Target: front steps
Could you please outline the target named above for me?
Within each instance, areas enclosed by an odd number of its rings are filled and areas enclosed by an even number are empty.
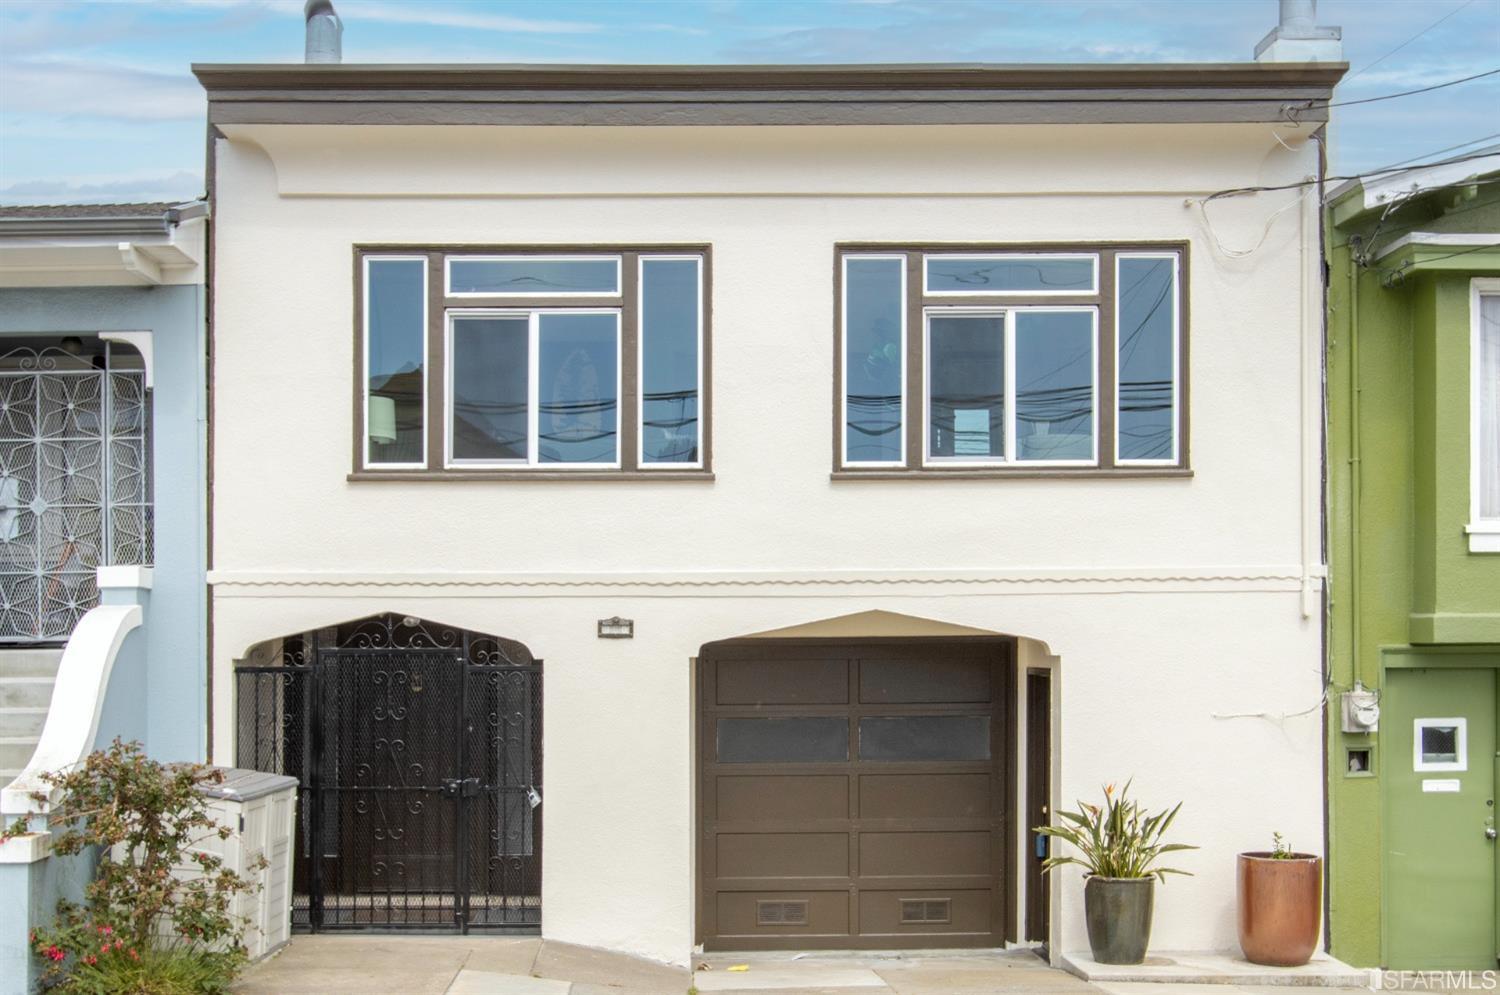
[[[24,769],[36,749],[51,701],[56,676],[63,649],[58,648],[0,648],[0,787],[7,785]]]

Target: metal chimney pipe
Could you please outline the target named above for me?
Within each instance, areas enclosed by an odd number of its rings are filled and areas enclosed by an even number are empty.
[[[311,64],[337,64],[341,62],[341,45],[342,23],[335,11],[331,0],[307,0],[304,11],[306,25],[305,30],[305,62]]]
[[[1314,36],[1314,28],[1316,24],[1316,0],[1280,0],[1279,17],[1283,37],[1292,38],[1309,38]]]

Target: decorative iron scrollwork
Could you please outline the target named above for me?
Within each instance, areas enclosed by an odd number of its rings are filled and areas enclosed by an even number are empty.
[[[143,370],[115,367],[111,345],[96,356],[55,347],[14,349],[0,356],[0,643],[66,640],[82,615],[99,602],[94,572],[103,565],[146,565],[152,562],[152,504],[147,439],[147,399]]]

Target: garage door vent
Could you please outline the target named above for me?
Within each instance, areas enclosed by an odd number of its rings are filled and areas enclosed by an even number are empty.
[[[951,899],[902,899],[901,904],[901,924],[946,924],[951,922]]]
[[[807,900],[785,901],[757,901],[757,926],[779,926],[806,925],[808,921],[808,904]]]

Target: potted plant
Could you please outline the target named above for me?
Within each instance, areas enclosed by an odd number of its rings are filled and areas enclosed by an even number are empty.
[[[1085,907],[1088,935],[1093,959],[1100,964],[1138,964],[1144,961],[1149,942],[1155,883],[1169,874],[1190,874],[1174,868],[1154,866],[1165,853],[1194,849],[1192,845],[1164,842],[1164,836],[1181,808],[1180,802],[1171,809],[1148,815],[1138,802],[1128,799],[1129,781],[1115,796],[1114,785],[1105,785],[1103,807],[1079,802],[1079,812],[1058,811],[1061,825],[1037,827],[1036,832],[1070,843],[1079,853],[1049,857],[1042,866],[1049,871],[1072,863],[1085,869]]]
[[[1273,850],[1240,853],[1237,859],[1238,939],[1246,960],[1260,965],[1289,967],[1306,964],[1315,950],[1320,932],[1322,896],[1322,861],[1317,855],[1293,852],[1280,833],[1273,833]]]

